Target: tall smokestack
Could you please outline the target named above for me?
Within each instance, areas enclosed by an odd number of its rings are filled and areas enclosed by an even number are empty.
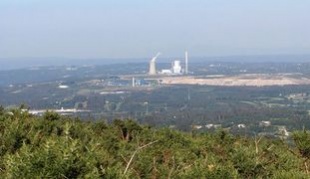
[[[185,74],[188,74],[188,53],[189,52],[185,51]]]

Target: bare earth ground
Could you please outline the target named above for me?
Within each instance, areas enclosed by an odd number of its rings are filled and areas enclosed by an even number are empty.
[[[245,74],[247,75],[227,76],[211,77],[205,76],[207,77],[187,76],[176,76],[162,77],[158,78],[162,84],[179,84],[200,85],[223,86],[255,86],[259,87],[268,86],[273,86],[296,85],[306,85],[310,84],[310,79],[292,74],[271,74],[273,75],[265,74]]]

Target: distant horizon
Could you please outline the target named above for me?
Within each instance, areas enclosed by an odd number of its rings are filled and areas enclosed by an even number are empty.
[[[8,59],[0,58],[0,70],[10,70],[27,68],[31,67],[46,66],[72,66],[95,65],[110,65],[115,64],[138,63],[143,63],[147,64],[152,57],[144,58],[98,58],[80,59],[72,58],[50,57],[44,57],[12,58]],[[294,62],[310,62],[310,54],[299,55],[293,54],[284,55],[284,54],[277,55],[251,55],[219,56],[213,56],[199,57],[189,56],[189,63],[225,62],[248,63],[278,63],[285,62],[289,63]],[[169,63],[173,60],[182,60],[185,58],[183,56],[175,57],[165,57],[164,55],[157,58],[157,63]]]

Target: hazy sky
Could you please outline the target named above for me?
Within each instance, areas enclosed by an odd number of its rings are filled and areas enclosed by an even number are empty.
[[[118,58],[149,57],[160,51],[165,56],[181,56],[186,48],[192,56],[258,55],[267,54],[310,54],[310,0],[304,0],[0,0],[0,58],[21,57],[62,57],[85,58]]]

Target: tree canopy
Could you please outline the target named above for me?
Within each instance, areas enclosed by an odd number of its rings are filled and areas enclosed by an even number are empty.
[[[0,109],[0,178],[309,178],[310,138],[310,131],[298,131],[294,133],[291,142],[278,139],[271,139],[260,136],[252,137],[234,136],[222,130],[212,133],[187,133],[167,128],[153,128],[141,125],[132,120],[115,120],[111,125],[103,121],[90,122],[58,115],[52,112],[48,112],[41,117],[29,115],[26,110],[18,109],[10,110]]]

